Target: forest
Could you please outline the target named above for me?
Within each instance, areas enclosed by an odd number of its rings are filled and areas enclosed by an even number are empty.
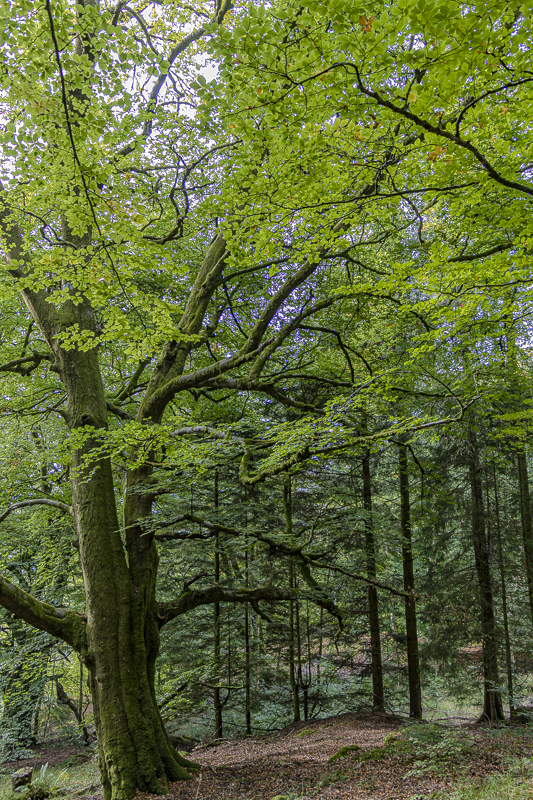
[[[532,4],[515,0],[304,0],[34,0],[0,0],[0,265],[0,772],[9,777],[19,763],[40,766],[40,778],[0,785],[5,800],[39,800],[67,792],[38,748],[71,747],[69,759],[98,759],[86,796],[114,800],[155,794],[192,800],[330,797],[527,799],[533,789],[533,462],[533,267],[533,136]],[[278,740],[299,758],[309,747],[308,767],[284,785]],[[237,770],[252,771],[270,763],[274,784],[235,784]],[[317,782],[320,762],[352,765]],[[411,769],[388,790],[384,771]]]

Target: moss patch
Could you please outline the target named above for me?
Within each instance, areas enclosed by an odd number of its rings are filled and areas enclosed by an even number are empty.
[[[337,760],[346,756],[351,752],[361,751],[363,749],[358,745],[347,745],[349,746],[344,746],[339,749],[335,754],[328,759],[328,763],[332,763]]]

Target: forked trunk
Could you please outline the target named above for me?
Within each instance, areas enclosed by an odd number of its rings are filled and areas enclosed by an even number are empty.
[[[160,794],[168,791],[168,782],[189,778],[186,761],[174,751],[165,732],[156,702],[154,686],[156,660],[159,647],[159,632],[151,569],[140,570],[131,555],[128,564],[125,557],[115,510],[113,484],[110,463],[106,459],[98,464],[90,480],[74,480],[75,506],[85,587],[87,618],[87,649],[83,656],[88,668],[99,751],[99,761],[105,800],[130,800],[137,790]],[[151,556],[152,567],[157,566],[153,542],[145,556]]]
[[[86,598],[86,634],[75,647],[88,670],[94,709],[100,767],[105,800],[131,800],[137,790],[158,793],[166,793],[169,781],[189,778],[188,762],[173,750],[164,729],[155,698],[155,664],[159,647],[159,631],[155,591],[157,556],[153,538],[143,535],[139,520],[153,499],[136,490],[145,476],[133,475],[128,488],[126,507],[126,557],[118,517],[111,462],[107,456],[94,461],[94,450],[101,446],[101,435],[107,428],[107,409],[96,351],[65,350],[55,345],[55,358],[68,398],[67,417],[72,434],[83,439],[74,450],[71,470],[72,500]],[[75,307],[65,305],[61,319],[55,320],[60,328],[76,322],[84,329],[94,327],[92,311],[84,302]],[[56,330],[43,325],[53,348]],[[28,305],[34,308],[39,298],[35,296]]]

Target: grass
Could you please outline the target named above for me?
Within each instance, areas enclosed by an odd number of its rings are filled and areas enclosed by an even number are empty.
[[[101,786],[97,761],[94,757],[83,763],[75,763],[75,759],[71,757],[66,762],[49,767],[44,772],[44,778],[43,782],[52,797],[71,798],[75,797],[81,793],[91,794]],[[11,787],[11,775],[2,774],[0,778],[0,800],[23,800],[28,797],[27,787],[14,792]],[[35,769],[32,782],[35,786],[40,783],[40,776],[41,770]]]
[[[467,782],[446,791],[436,796],[442,800],[531,800],[533,796],[533,781],[524,778],[518,779],[510,773],[502,776],[493,776],[481,782]]]
[[[529,757],[511,757],[506,760],[509,771],[502,775],[493,775],[487,778],[475,781],[473,780],[456,783],[453,787],[434,796],[440,800],[533,800],[533,759]]]

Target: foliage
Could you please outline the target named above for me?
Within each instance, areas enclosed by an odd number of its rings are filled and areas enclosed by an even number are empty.
[[[409,744],[412,764],[410,770],[405,774],[420,776],[427,774],[444,775],[449,774],[452,767],[454,772],[460,771],[462,763],[466,767],[467,760],[477,743],[473,736],[465,735],[464,732],[447,729],[432,725],[417,725],[413,724],[402,730],[402,736]]]
[[[38,773],[32,780],[30,784],[21,787],[13,792],[13,796],[23,798],[23,800],[45,800],[49,797],[59,794],[59,787],[63,778],[66,774],[66,769],[54,774],[49,768],[48,762],[40,768]]]
[[[2,160],[0,222],[5,261],[0,299],[2,399],[0,601],[6,610],[2,626],[4,751],[30,746],[39,732],[39,708],[48,679],[58,687],[52,641],[63,640],[69,681],[62,703],[84,728],[83,669],[90,675],[106,799],[130,800],[136,791],[164,792],[170,780],[189,777],[191,765],[169,748],[154,697],[171,732],[210,735],[216,705],[232,730],[281,728],[291,719],[372,706],[369,586],[379,593],[377,619],[387,708],[401,712],[407,705],[406,643],[416,650],[425,702],[474,699],[502,694],[499,676],[487,671],[505,659],[509,703],[529,694],[533,566],[533,536],[527,472],[531,431],[531,78],[528,61],[532,9],[516,2],[380,2],[371,9],[338,0],[263,4],[155,4],[57,1],[38,4],[4,3],[0,99]],[[419,772],[438,770],[467,751],[469,741],[435,728],[413,729],[404,736]],[[401,523],[397,446],[406,447],[410,488],[409,556],[414,562],[415,600],[406,581],[406,527]],[[418,633],[409,640],[405,605],[416,601]],[[363,460],[370,470],[371,496],[365,496]],[[137,697],[136,726],[115,723],[130,716]],[[118,742],[116,731],[129,731],[137,743]],[[393,740],[369,759],[401,747]],[[19,619],[44,632],[29,635]]]

